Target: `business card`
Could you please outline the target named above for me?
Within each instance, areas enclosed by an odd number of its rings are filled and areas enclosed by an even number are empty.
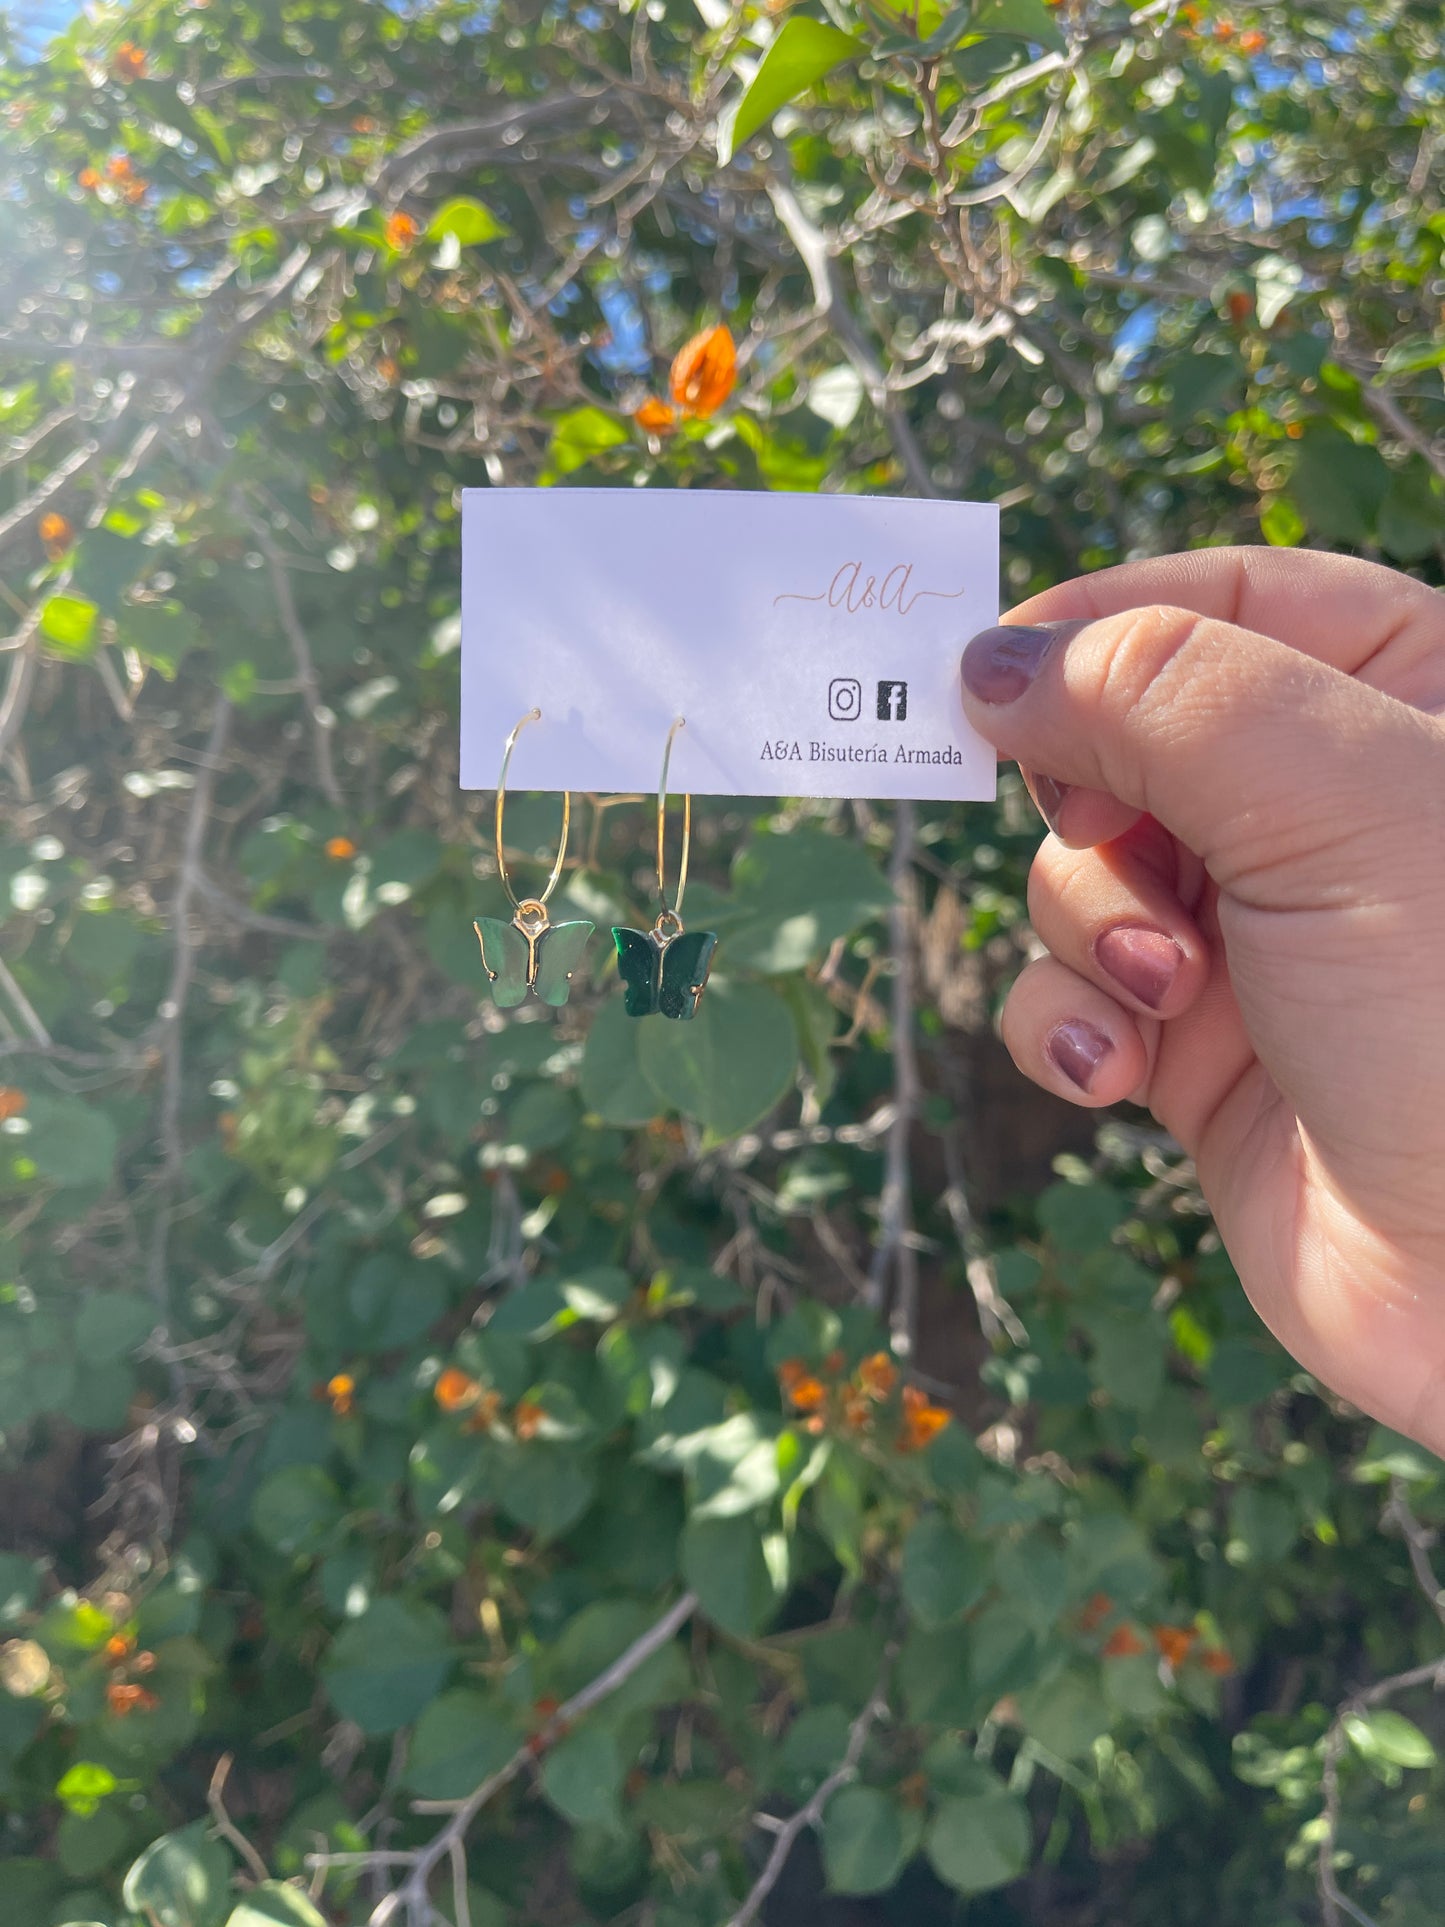
[[[998,619],[999,515],[994,505],[872,497],[717,491],[547,488],[463,491],[461,787],[494,788],[507,733],[534,707],[542,717],[520,734],[508,780],[518,790],[620,793],[656,790],[667,731],[680,716],[668,788],[708,795],[983,801],[996,795],[996,753],[965,721],[957,671],[964,643]]]

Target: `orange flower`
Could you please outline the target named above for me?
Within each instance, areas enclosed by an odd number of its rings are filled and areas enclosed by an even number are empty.
[[[414,217],[398,209],[386,218],[384,230],[386,242],[391,248],[399,252],[407,250],[421,233],[420,225]]]
[[[1268,45],[1268,39],[1265,33],[1257,29],[1252,29],[1242,35],[1239,42],[1240,50],[1247,54],[1251,54],[1263,51]]]
[[[85,166],[77,176],[77,183],[84,191],[91,192],[98,188],[100,184],[101,176],[93,166]]]
[[[924,1449],[938,1432],[950,1422],[951,1414],[947,1409],[934,1405],[919,1387],[905,1385],[902,1395],[904,1415],[897,1448],[900,1453],[909,1453]]]
[[[522,1440],[529,1440],[535,1436],[541,1424],[547,1416],[545,1408],[534,1402],[523,1399],[515,1408],[513,1423],[516,1436]]]
[[[110,1711],[118,1718],[128,1717],[133,1711],[153,1711],[160,1703],[155,1694],[136,1684],[113,1681],[106,1687],[106,1698]]]
[[[843,1414],[845,1422],[851,1430],[860,1431],[867,1429],[872,1421],[872,1408],[866,1396],[862,1393],[850,1389],[845,1391],[843,1398]]]
[[[359,854],[358,847],[350,838],[339,835],[330,838],[324,845],[324,853],[330,859],[337,861],[350,861]]]
[[[1255,301],[1253,296],[1245,290],[1236,289],[1228,294],[1226,304],[1230,318],[1237,324],[1243,324],[1253,315],[1255,308]]]
[[[1223,1677],[1234,1672],[1235,1666],[1231,1655],[1223,1648],[1213,1648],[1202,1651],[1199,1655],[1200,1664],[1210,1673]]]
[[[1145,1644],[1133,1627],[1125,1624],[1115,1629],[1102,1648],[1103,1656],[1112,1658],[1138,1656],[1147,1650]]]
[[[369,134],[378,131],[379,123],[372,117],[365,115],[361,115],[354,118],[351,124],[352,131],[363,134]]]
[[[23,1113],[27,1106],[28,1100],[24,1092],[14,1087],[0,1086],[0,1123]]]
[[[351,1374],[339,1373],[332,1376],[326,1383],[325,1392],[335,1414],[339,1416],[349,1416],[354,1408],[356,1382]]]
[[[392,356],[382,356],[376,364],[376,371],[378,375],[388,386],[395,385],[400,378],[400,366]]]
[[[783,1361],[777,1369],[776,1375],[780,1385],[785,1392],[791,1392],[792,1388],[809,1375],[809,1369],[801,1358],[794,1357]]]
[[[823,1367],[824,1372],[835,1377],[841,1374],[845,1368],[846,1362],[845,1352],[836,1348],[829,1353],[825,1359]]]
[[[671,365],[670,390],[673,400],[685,413],[704,418],[714,414],[733,391],[737,373],[736,348],[730,331],[723,323],[696,334],[679,352]]]
[[[448,1367],[441,1373],[434,1387],[434,1398],[443,1411],[452,1412],[463,1410],[477,1403],[483,1392],[478,1381],[456,1367]]]
[[[42,516],[39,523],[39,535],[51,559],[56,559],[70,547],[74,539],[74,527],[67,517],[55,511],[51,511]]]
[[[789,1399],[796,1410],[806,1412],[817,1411],[826,1401],[827,1389],[819,1378],[812,1376],[804,1376],[788,1388]]]
[[[107,1665],[118,1666],[128,1660],[135,1647],[134,1637],[122,1634],[117,1634],[108,1639],[103,1650]]]
[[[1285,433],[1288,438],[1297,440],[1304,436],[1304,426],[1302,422],[1296,421],[1286,425]]]
[[[858,1367],[856,1377],[863,1392],[873,1399],[882,1400],[890,1394],[897,1380],[896,1366],[888,1353],[880,1351],[863,1360]]]
[[[1160,1653],[1172,1668],[1176,1668],[1185,1660],[1197,1636],[1192,1628],[1157,1626],[1153,1630],[1154,1639]]]
[[[821,1435],[825,1428],[825,1419],[821,1413],[815,1413],[803,1421],[803,1428],[809,1435],[816,1436]]]
[[[1092,1595],[1080,1612],[1078,1624],[1085,1634],[1094,1631],[1110,1613],[1114,1603],[1108,1594],[1099,1591]]]
[[[133,164],[127,154],[119,154],[112,157],[108,162],[105,169],[106,177],[115,182],[123,182],[134,178]]]
[[[135,205],[143,199],[148,190],[149,183],[137,176],[128,180],[122,187],[123,197],[128,204]]]
[[[666,402],[655,396],[649,396],[635,412],[633,418],[639,427],[650,433],[660,434],[668,432],[675,426],[677,418],[676,411]]]
[[[132,42],[126,41],[118,48],[112,63],[112,74],[119,81],[133,81],[144,77],[147,69],[147,57],[144,49]]]
[[[1215,38],[1221,42],[1226,42],[1233,38],[1235,31],[1234,23],[1226,18],[1216,22],[1213,30]]]

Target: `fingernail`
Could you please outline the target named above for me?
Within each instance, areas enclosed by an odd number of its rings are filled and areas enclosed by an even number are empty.
[[[1173,938],[1160,931],[1134,926],[1122,926],[1103,933],[1094,943],[1094,954],[1101,967],[1127,991],[1150,1009],[1158,1009],[1164,1001],[1184,961],[1183,949]]]
[[[1045,1045],[1046,1055],[1056,1068],[1083,1092],[1089,1092],[1098,1070],[1113,1049],[1112,1041],[1104,1030],[1084,1020],[1072,1019],[1061,1023],[1050,1033]]]
[[[1030,771],[1028,781],[1035,803],[1050,830],[1057,831],[1062,805],[1074,786],[1037,772]]]
[[[967,642],[960,662],[963,685],[976,699],[993,705],[1016,701],[1029,687],[1052,649],[1069,640],[1089,623],[1085,621],[1077,619],[1029,626],[1001,625],[984,630]]]

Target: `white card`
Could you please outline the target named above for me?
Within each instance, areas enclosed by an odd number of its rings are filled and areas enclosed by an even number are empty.
[[[669,790],[718,795],[980,800],[996,796],[996,752],[966,724],[959,692],[959,656],[969,637],[998,620],[999,512],[993,505],[851,496],[718,491],[546,489],[468,489],[463,496],[461,786],[494,788],[507,735],[533,706],[543,715],[520,734],[508,777],[511,788],[608,793],[656,791],[665,740],[675,717],[686,718],[673,746]]]

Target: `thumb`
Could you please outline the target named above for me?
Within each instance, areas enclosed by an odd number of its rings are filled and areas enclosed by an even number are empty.
[[[1153,606],[1097,618],[985,630],[966,646],[961,664],[964,706],[972,724],[1004,754],[1061,782],[1103,792],[1155,818],[1199,856],[1220,888],[1261,907],[1296,908],[1337,903],[1342,885],[1379,887],[1382,853],[1399,847],[1401,823],[1413,817],[1445,864],[1445,729],[1435,720],[1299,650],[1235,625],[1181,608]],[[1417,847],[1407,855],[1412,868],[1432,857]]]

